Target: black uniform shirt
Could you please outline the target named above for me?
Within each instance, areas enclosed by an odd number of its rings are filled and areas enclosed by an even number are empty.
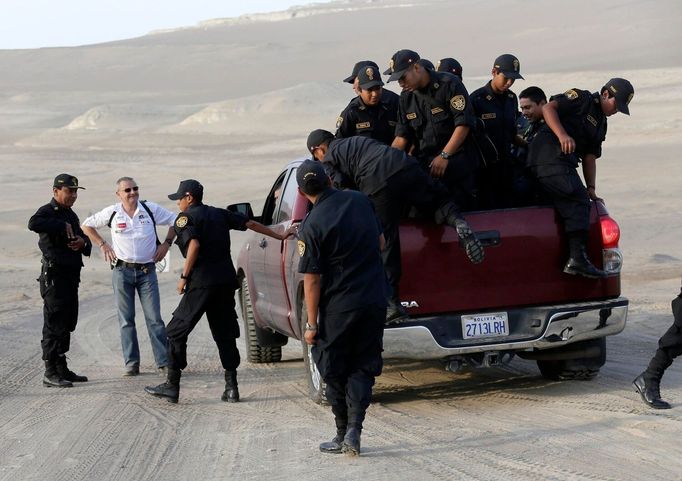
[[[517,130],[518,102],[516,93],[509,91],[497,95],[493,90],[489,81],[486,85],[474,91],[470,97],[472,107],[476,116],[482,120],[485,126],[485,132],[494,144],[498,154],[498,159],[502,162],[509,162],[511,158],[510,154],[514,138]]]
[[[562,125],[566,131],[576,142],[576,155],[581,159],[588,154],[594,154],[598,159],[601,155],[601,144],[605,139],[607,127],[607,120],[601,108],[599,93],[591,93],[585,90],[572,89],[562,94],[553,96],[550,101],[555,100],[558,104],[558,114]]]
[[[331,141],[323,161],[326,170],[337,187],[356,189],[368,195],[374,194],[385,187],[387,179],[408,165],[407,157],[405,153],[380,142],[366,137],[355,136],[350,138],[336,139]]]
[[[386,307],[386,278],[380,251],[379,238],[382,231],[370,200],[362,193],[351,191],[341,191],[331,188],[323,192],[300,227],[298,246],[300,257],[299,272],[321,274],[321,290],[320,307],[331,313],[345,312],[371,306]]]
[[[402,137],[416,145],[420,159],[426,158],[431,159],[440,153],[452,136],[454,130],[457,126],[464,125],[475,128],[475,117],[469,101],[468,93],[462,82],[455,75],[445,72],[426,71],[430,76],[429,84],[422,90],[401,93],[399,108],[399,121],[396,130],[396,136]],[[469,135],[466,142],[471,141]]]
[[[189,288],[199,288],[227,284],[237,287],[236,273],[230,256],[230,240],[229,229],[245,231],[248,218],[239,214],[223,209],[201,204],[196,204],[189,207],[185,212],[181,212],[177,217],[174,225],[174,229],[177,235],[176,243],[179,247],[183,256],[186,257],[189,244],[192,239],[197,239],[200,245],[198,257],[190,274],[188,284]]]
[[[379,104],[375,106],[366,106],[360,96],[355,97],[342,112],[337,120],[336,138],[345,138],[353,136],[362,136],[372,138],[389,145],[394,141],[398,112],[399,96],[393,92],[383,89]]]
[[[521,135],[524,140],[530,144],[543,126],[546,124],[543,118],[539,120],[534,122],[527,122],[522,131],[521,130]]]
[[[90,256],[92,245],[90,239],[84,234],[80,226],[79,218],[72,209],[60,206],[54,198],[49,203],[40,207],[28,222],[28,229],[39,234],[39,246],[44,258],[54,264],[68,266],[83,266],[82,255]],[[85,240],[85,247],[80,251],[73,251],[67,245],[69,241],[66,234],[66,222],[71,225],[74,233]]]

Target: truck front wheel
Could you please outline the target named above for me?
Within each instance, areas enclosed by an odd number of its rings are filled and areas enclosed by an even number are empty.
[[[589,380],[595,378],[606,361],[606,342],[605,338],[591,340],[574,343],[552,351],[556,353],[559,357],[562,352],[583,352],[591,354],[589,357],[580,357],[564,359],[548,360],[537,360],[538,367],[543,377],[553,380]]]

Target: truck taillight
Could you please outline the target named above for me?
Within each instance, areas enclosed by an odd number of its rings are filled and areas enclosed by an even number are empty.
[[[620,236],[620,230],[618,225],[615,220],[614,220],[608,216],[601,216],[600,221],[602,236],[603,244],[603,248],[606,249],[618,247]]]

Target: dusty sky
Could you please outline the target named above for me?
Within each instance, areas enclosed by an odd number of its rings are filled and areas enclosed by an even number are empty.
[[[292,6],[314,3],[325,3],[330,0],[250,0],[246,1],[230,0],[3,0],[0,15],[0,49],[12,49],[83,45],[141,36],[152,30],[193,25],[200,21],[215,18],[235,17],[247,13],[271,12],[285,10]]]

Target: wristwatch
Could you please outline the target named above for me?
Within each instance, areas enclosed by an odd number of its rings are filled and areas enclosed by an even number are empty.
[[[450,158],[452,154],[449,153],[445,151],[442,151],[439,155],[446,160]]]
[[[318,330],[318,326],[317,325],[313,326],[306,322],[306,330],[311,331],[316,331]]]

